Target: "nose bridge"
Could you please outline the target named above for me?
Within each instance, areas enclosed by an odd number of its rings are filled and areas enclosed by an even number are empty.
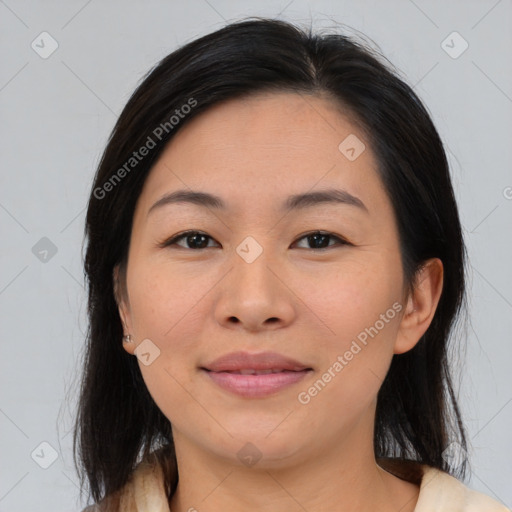
[[[263,245],[259,243],[257,239],[250,235],[244,238],[238,245],[236,248],[236,252],[239,257],[247,264],[251,264],[261,257],[264,252],[265,252],[265,259],[267,258],[270,251],[269,250],[268,242],[263,243],[267,246],[267,250],[265,251]]]
[[[272,251],[269,245],[268,238],[264,243],[260,237],[261,244],[254,236],[246,236],[239,244],[236,248],[233,257],[233,264],[234,266],[232,278],[236,287],[250,286],[250,290],[241,290],[247,294],[270,293],[277,284],[273,275],[269,268],[271,264],[276,265],[275,259],[271,262]]]
[[[246,236],[235,249],[230,265],[231,269],[224,283],[216,310],[217,321],[226,325],[234,322],[243,324],[248,330],[256,330],[268,324],[287,324],[293,316],[294,309],[291,295],[275,274],[279,272],[279,263],[272,250],[256,240],[256,237]]]

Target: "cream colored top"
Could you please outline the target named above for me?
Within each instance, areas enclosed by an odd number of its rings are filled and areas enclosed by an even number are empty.
[[[508,508],[486,495],[470,489],[455,478],[444,472],[428,466],[422,466],[423,472],[418,501],[414,512],[512,512]],[[136,468],[129,483],[124,487],[121,494],[120,511],[125,512],[170,512],[170,510],[164,488],[162,471],[159,465],[153,466],[146,463],[140,463]],[[101,507],[97,508],[87,507],[83,512],[102,511]]]

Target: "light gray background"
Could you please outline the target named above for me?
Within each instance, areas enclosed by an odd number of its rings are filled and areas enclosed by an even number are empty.
[[[467,483],[512,507],[512,381],[511,374],[512,282],[511,259],[512,207],[511,140],[512,132],[512,75],[510,61],[512,47],[511,0],[451,1],[404,0],[386,1],[268,1],[192,0],[188,2],[136,1],[44,1],[0,0],[0,100],[2,120],[0,135],[1,180],[0,195],[1,256],[0,295],[2,357],[0,361],[0,426],[1,432],[0,511],[81,511],[71,453],[71,428],[75,408],[80,357],[86,326],[82,265],[82,238],[85,210],[93,174],[114,122],[143,73],[178,46],[247,15],[271,16],[308,24],[311,17],[316,28],[346,24],[373,39],[425,102],[447,147],[472,267],[468,289],[471,299],[466,355],[463,364],[461,400],[471,442],[472,479]],[[50,33],[60,46],[45,60],[30,47],[44,30]],[[458,31],[470,47],[456,59],[449,56],[441,44],[453,31]],[[48,237],[58,250],[41,261],[31,250],[41,238]],[[41,442],[51,444],[58,459],[46,470],[38,465],[51,462],[52,450]],[[450,38],[445,43],[460,51],[462,42]]]

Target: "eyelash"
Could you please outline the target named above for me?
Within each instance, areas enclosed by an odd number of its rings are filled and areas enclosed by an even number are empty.
[[[170,238],[158,244],[159,248],[169,247],[176,244],[180,240],[193,235],[202,235],[212,240],[214,239],[202,231],[188,230]],[[343,238],[330,232],[320,231],[317,230],[306,233],[300,236],[294,243],[310,236],[316,235],[327,236],[337,241],[339,245],[344,246],[342,245],[352,246],[352,244]],[[320,251],[324,251],[336,246],[334,245],[330,245],[322,248],[311,248],[308,250]],[[196,249],[178,246],[182,249],[197,251],[201,251],[210,247],[200,248],[202,249]]]

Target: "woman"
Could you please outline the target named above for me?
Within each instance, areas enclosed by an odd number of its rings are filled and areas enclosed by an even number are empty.
[[[94,181],[86,221],[90,327],[75,439],[79,470],[100,510],[174,511],[260,510],[501,511],[508,509],[487,496],[471,491],[456,479],[464,477],[466,439],[448,368],[447,339],[464,305],[465,250],[445,153],[436,129],[417,95],[371,50],[342,35],[314,35],[282,21],[258,18],[235,23],[190,43],[167,56],[147,76],[126,105],[112,133]]]

